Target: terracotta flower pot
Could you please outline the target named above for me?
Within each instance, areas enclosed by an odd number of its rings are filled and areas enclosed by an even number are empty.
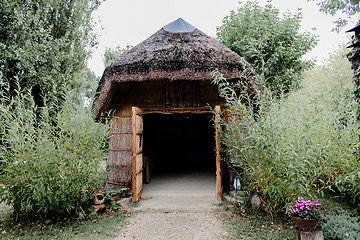
[[[119,195],[116,195],[112,196],[112,198],[115,202],[116,201],[120,200],[120,196]]]
[[[292,218],[296,225],[300,230],[307,231],[311,231],[315,230],[321,218],[313,219],[306,219],[294,217],[292,217]]]
[[[93,199],[93,204],[96,205],[100,205],[104,203],[105,199],[104,200],[104,195],[102,194],[96,194],[94,198]]]

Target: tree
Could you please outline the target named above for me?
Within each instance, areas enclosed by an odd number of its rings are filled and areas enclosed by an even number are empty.
[[[338,31],[347,24],[348,20],[349,19],[360,12],[360,5],[359,0],[311,0],[317,2],[318,6],[320,7],[320,11],[333,16],[338,12],[342,12],[345,16],[335,21],[336,27],[334,28]],[[354,77],[353,75],[355,85],[355,89],[354,93],[356,102],[358,103],[357,108],[357,120],[360,121],[360,48],[356,45],[347,55],[348,60],[351,62],[354,73]],[[355,43],[357,41],[353,35],[352,38],[352,43]]]
[[[120,47],[122,46],[117,46],[117,47],[113,49],[108,47],[105,50],[103,60],[105,67],[109,66],[116,58],[123,54],[127,51],[133,47],[129,45],[128,45],[124,48]]]
[[[302,77],[302,72],[311,66],[312,62],[304,60],[301,58],[316,45],[316,36],[309,32],[299,33],[301,18],[301,13],[291,14],[287,12],[281,18],[278,10],[268,3],[265,7],[261,7],[258,2],[249,2],[241,5],[236,11],[231,11],[229,15],[224,18],[222,26],[217,28],[217,37],[220,42],[243,57],[251,64],[264,81],[265,85],[270,88],[275,95],[279,96],[282,92],[286,93],[294,88],[298,88]]]
[[[32,94],[37,105],[42,105],[42,95],[61,97],[64,90],[64,83],[74,89],[80,89],[79,74],[84,74],[87,60],[90,54],[91,49],[95,44],[95,36],[92,30],[91,13],[100,5],[100,0],[5,0],[1,0],[0,5],[0,72],[3,77],[10,85],[14,89],[18,80],[21,88],[32,88]]]
[[[345,18],[341,17],[333,23],[337,24],[336,25],[334,29],[334,30],[338,31],[348,23],[348,19],[347,18],[350,18],[356,14],[360,12],[360,7],[359,0],[307,0],[317,2],[317,4],[320,8],[320,11],[333,16],[338,13],[340,12],[344,14]]]
[[[87,68],[86,72],[86,76],[83,87],[83,94],[86,99],[90,99],[94,97],[96,90],[100,80],[100,77],[97,77],[94,72]]]

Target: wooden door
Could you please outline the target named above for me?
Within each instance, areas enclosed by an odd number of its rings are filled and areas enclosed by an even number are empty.
[[[143,144],[143,136],[142,138],[143,130],[143,121],[142,110],[136,107],[132,107],[132,190],[133,196],[132,201],[137,202],[142,194],[143,180],[143,156],[142,152]]]
[[[219,132],[220,127],[220,106],[215,106],[215,110],[214,108],[216,114],[215,123],[215,131],[216,151],[216,196],[218,201],[221,201],[222,197],[222,192],[221,173],[221,159],[220,152],[221,148]]]

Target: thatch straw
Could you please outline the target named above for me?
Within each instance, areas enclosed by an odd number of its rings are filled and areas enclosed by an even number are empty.
[[[94,114],[96,119],[103,113],[110,110],[115,106],[114,101],[119,101],[119,91],[124,92],[123,88],[129,88],[130,83],[153,80],[168,80],[172,81],[181,80],[213,80],[209,74],[214,70],[219,70],[227,79],[232,80],[239,79],[242,72],[246,69],[251,69],[250,65],[240,56],[204,33],[197,29],[190,32],[173,33],[166,31],[162,28],[146,40],[134,47],[114,61],[111,65],[106,68],[98,87],[96,99],[94,106]]]

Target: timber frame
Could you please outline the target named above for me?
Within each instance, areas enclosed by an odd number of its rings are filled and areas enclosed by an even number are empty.
[[[211,113],[210,107],[195,107],[173,108],[149,108],[141,109],[133,106],[132,109],[132,198],[133,202],[137,202],[140,198],[143,190],[142,184],[143,172],[142,147],[142,141],[141,134],[138,139],[138,135],[142,133],[143,123],[138,123],[138,119],[142,119],[142,117],[138,117],[144,113]],[[221,201],[222,197],[222,193],[221,158],[220,154],[221,148],[219,136],[218,126],[215,126],[214,132],[216,151],[216,200]],[[220,121],[220,116],[221,106],[215,106],[213,110],[214,110],[216,115],[215,120],[215,124],[218,125]],[[139,156],[141,156],[141,160],[139,160]]]

